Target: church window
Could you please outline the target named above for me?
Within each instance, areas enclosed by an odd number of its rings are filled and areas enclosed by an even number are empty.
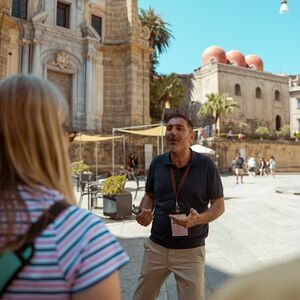
[[[102,37],[102,18],[98,16],[94,15],[92,15],[91,18],[91,24],[95,30],[96,30],[100,37]]]
[[[276,101],[280,101],[280,92],[277,90],[276,89],[274,96]]]
[[[256,89],[256,98],[257,98],[261,99],[262,97],[261,89],[258,87]]]
[[[297,109],[300,109],[300,98],[295,99],[297,100]]]
[[[13,0],[12,3],[12,16],[18,18],[26,20],[27,18],[27,0]]]
[[[235,87],[235,95],[237,96],[241,96],[241,88],[239,84],[236,84]]]
[[[62,27],[69,28],[70,26],[70,4],[59,1],[57,1],[57,16],[56,23],[57,25]]]

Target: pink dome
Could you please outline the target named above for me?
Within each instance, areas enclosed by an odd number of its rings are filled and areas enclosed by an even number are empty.
[[[246,67],[246,63],[244,55],[239,51],[237,50],[231,50],[226,53],[227,60],[228,60],[230,64],[235,65],[241,67]]]
[[[214,60],[215,62],[220,63],[226,64],[227,62],[225,51],[220,47],[216,46],[210,46],[203,52],[202,57],[202,64],[205,65],[209,63]]]
[[[245,57],[248,67],[254,69],[258,71],[263,71],[263,63],[262,59],[258,56],[254,54],[250,54]]]

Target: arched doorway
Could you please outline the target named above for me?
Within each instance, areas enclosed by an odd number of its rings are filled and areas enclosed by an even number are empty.
[[[281,117],[278,115],[277,114],[275,121],[275,125],[276,131],[279,131],[282,126],[281,125]]]

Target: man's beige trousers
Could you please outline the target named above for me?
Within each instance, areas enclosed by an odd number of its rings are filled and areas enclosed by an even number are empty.
[[[177,292],[179,300],[205,300],[204,276],[205,246],[187,249],[171,249],[163,247],[147,239],[144,245],[144,254],[138,285],[133,298],[135,300],[154,300],[158,295],[161,287],[171,272],[173,272],[177,283]]]

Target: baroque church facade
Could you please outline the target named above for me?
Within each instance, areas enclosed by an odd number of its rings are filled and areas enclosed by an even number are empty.
[[[148,29],[142,26],[138,19],[138,0],[0,0],[0,80],[17,73],[32,73],[45,78],[54,83],[60,90],[68,101],[70,108],[70,123],[81,130],[102,133],[111,133],[112,127],[121,127],[150,123],[149,106],[149,56],[151,52],[148,41],[149,35]]]

